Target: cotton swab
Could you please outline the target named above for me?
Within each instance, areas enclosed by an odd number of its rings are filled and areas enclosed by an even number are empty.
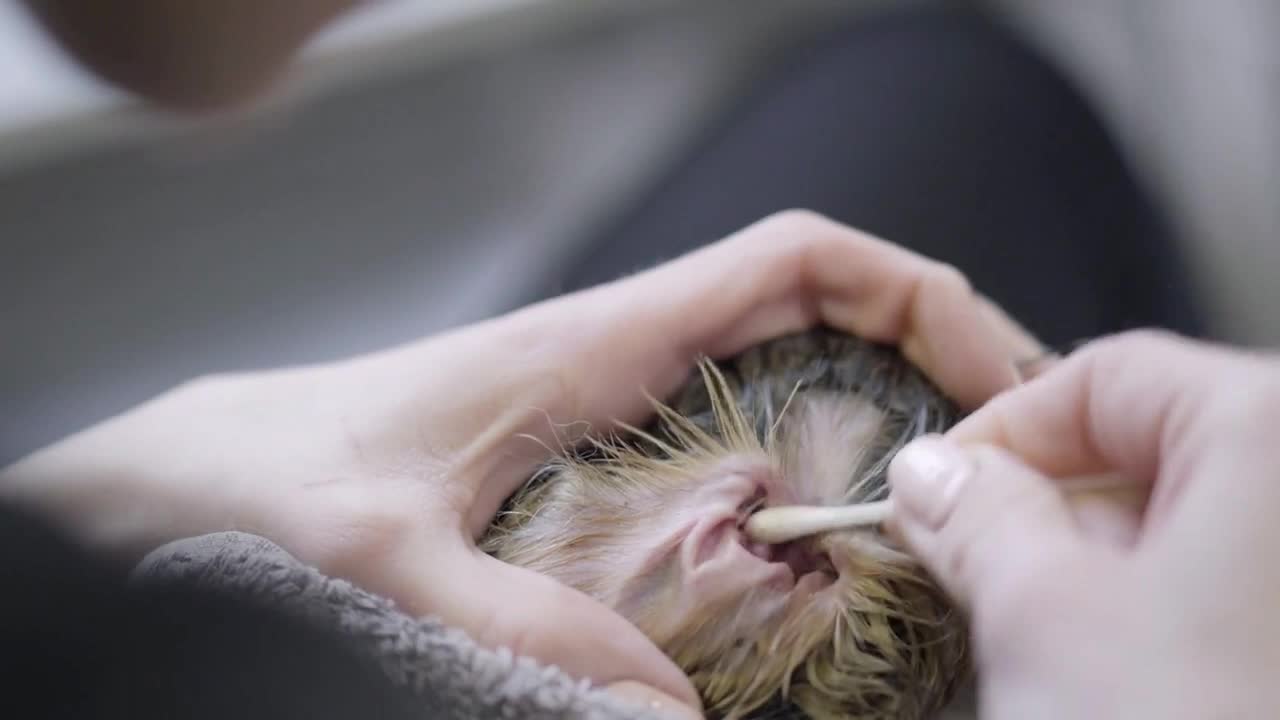
[[[831,531],[882,525],[892,513],[892,499],[872,502],[837,506],[778,506],[762,509],[749,517],[744,526],[745,535],[756,541],[772,544],[780,544],[803,537]],[[1142,487],[1114,473],[1073,478],[1059,482],[1073,506],[1104,495],[1109,501],[1119,500],[1140,505],[1145,499]]]
[[[875,502],[837,506],[778,506],[762,509],[749,517],[744,526],[745,535],[756,541],[772,544],[783,543],[806,536],[837,530],[880,525],[891,515],[892,508],[890,499]]]

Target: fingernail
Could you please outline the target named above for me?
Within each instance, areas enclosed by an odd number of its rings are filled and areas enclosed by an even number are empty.
[[[891,494],[896,506],[909,518],[931,529],[938,529],[949,515],[961,488],[971,474],[971,464],[966,455],[952,443],[937,435],[928,435],[916,439],[901,450],[891,462],[888,473],[891,486]]]
[[[1013,367],[1021,382],[1027,382],[1042,374],[1062,358],[1057,352],[1047,351],[1039,354],[1014,361]]]

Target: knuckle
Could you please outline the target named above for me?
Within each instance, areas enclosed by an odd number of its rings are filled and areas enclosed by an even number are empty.
[[[477,630],[481,643],[496,648],[504,648],[516,656],[533,659],[544,665],[561,663],[567,659],[562,649],[567,644],[572,644],[572,639],[561,635],[558,631],[563,630],[567,610],[577,607],[567,588],[542,576],[529,576],[510,588],[514,590],[518,587],[521,600],[517,607],[506,603],[499,597],[487,602]]]
[[[532,622],[512,622],[512,615],[495,608],[486,624],[486,632],[482,633],[488,646],[496,648],[504,648],[517,657],[533,659],[541,663],[547,661],[537,653],[536,644],[532,636]]]
[[[465,630],[479,646],[495,650],[504,649],[519,657],[525,656],[528,642],[523,622],[512,622],[513,610],[505,610],[494,604],[481,607],[472,607],[470,612],[475,613],[465,624]]]
[[[1138,328],[1117,333],[1088,341],[1079,348],[1078,354],[1104,364],[1119,359],[1124,362],[1137,355],[1159,356],[1170,351],[1181,352],[1186,350],[1186,341],[1177,334],[1167,330],[1158,328]]]
[[[199,400],[225,397],[239,387],[241,379],[240,375],[229,373],[212,373],[186,380],[180,383],[170,391],[170,395]]]
[[[1238,422],[1273,428],[1280,420],[1280,365],[1274,359],[1261,357],[1225,347],[1210,344],[1160,328],[1144,328],[1119,333],[1091,341],[1077,352],[1095,376],[1136,378],[1145,371],[1135,372],[1135,367],[1150,368],[1147,378],[1164,378],[1159,382],[1151,381],[1165,391],[1170,380],[1178,381],[1182,397],[1195,399],[1188,402],[1202,418],[1211,414],[1215,422],[1239,428]],[[1216,378],[1228,379],[1232,382],[1215,382]]]
[[[955,266],[947,263],[934,261],[931,266],[929,273],[929,282],[948,289],[957,294],[969,295],[973,293],[972,285],[966,274]]]
[[[822,214],[803,208],[790,208],[773,213],[765,218],[767,224],[780,226],[787,229],[796,230],[829,228],[833,226],[834,222]]]
[[[774,248],[780,244],[785,248],[792,251],[803,251],[841,237],[839,230],[849,231],[830,219],[813,211],[802,209],[787,209],[768,216],[752,227],[752,232],[745,233],[747,239],[752,242],[763,242]]]

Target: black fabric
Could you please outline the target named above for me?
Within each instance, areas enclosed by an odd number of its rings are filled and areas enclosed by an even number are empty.
[[[422,718],[425,708],[410,709],[382,676],[331,637],[284,613],[257,604],[182,588],[138,589],[126,584],[126,569],[84,551],[39,518],[0,506],[0,546],[6,549],[0,567],[0,677],[4,678],[7,718],[64,718],[68,720],[169,718],[277,720],[323,718]]]
[[[960,267],[977,287],[1015,315],[1044,340],[1056,346],[1132,327],[1158,326],[1197,336],[1205,332],[1182,260],[1164,222],[1135,181],[1098,119],[1062,76],[997,25],[969,11],[912,10],[855,22],[797,50],[767,83],[703,139],[696,151],[602,235],[579,265],[568,268],[556,290],[576,290],[640,269],[731,233],[777,210],[807,208]]]

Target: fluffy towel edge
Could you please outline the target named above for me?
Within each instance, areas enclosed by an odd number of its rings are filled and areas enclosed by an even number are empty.
[[[658,717],[652,710],[627,703],[570,676],[554,666],[545,666],[530,658],[516,656],[508,650],[482,648],[463,631],[432,617],[414,618],[398,610],[391,601],[342,580],[331,578],[304,564],[270,540],[242,532],[222,532],[175,541],[153,550],[132,570],[131,583],[150,586],[180,584],[206,591],[226,593],[300,617],[335,635],[381,670],[395,689],[408,695],[410,702],[423,708],[424,717],[473,718],[627,720]]]

